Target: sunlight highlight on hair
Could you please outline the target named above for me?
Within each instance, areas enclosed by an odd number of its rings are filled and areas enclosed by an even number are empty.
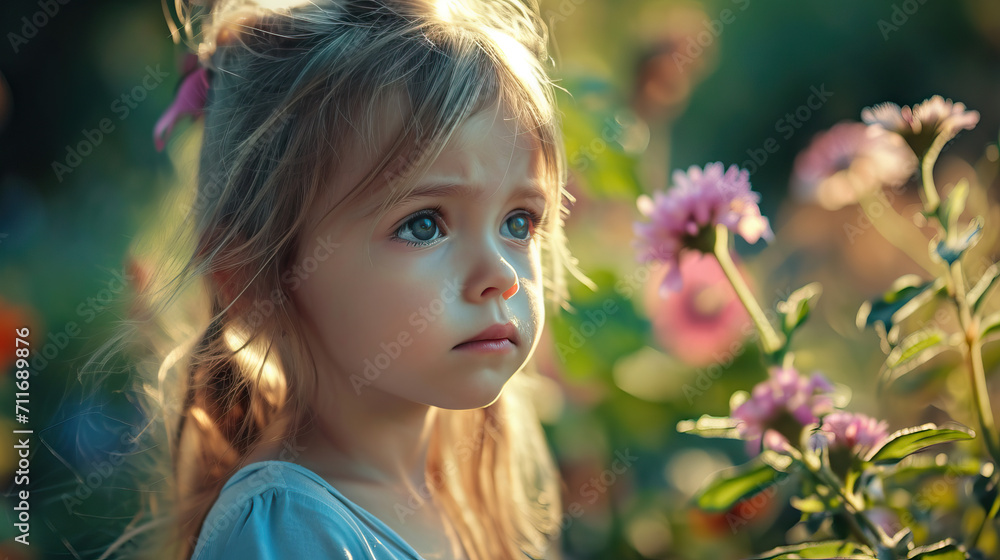
[[[259,348],[260,342],[256,340],[249,340],[249,333],[235,326],[230,326],[226,331],[224,335],[227,345],[233,350],[235,359],[246,376],[248,381],[253,382],[261,394],[271,406],[279,407],[286,397],[287,393],[287,380],[276,363],[274,354]]]

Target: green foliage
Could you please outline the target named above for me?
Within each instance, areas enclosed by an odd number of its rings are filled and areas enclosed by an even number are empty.
[[[722,472],[702,490],[698,494],[696,500],[699,507],[705,511],[720,512],[728,511],[740,501],[755,495],[778,481],[781,477],[788,476],[776,470],[764,460],[758,458],[745,464]]]
[[[946,284],[944,280],[922,281],[919,276],[910,274],[899,277],[885,293],[880,297],[863,303],[859,310],[856,321],[859,329],[863,329],[881,323],[884,327],[888,334],[889,341],[895,345],[898,333],[897,325],[923,306],[933,300],[935,296],[943,292]]]
[[[571,298],[575,313],[571,313],[564,310],[552,318],[551,324],[555,342],[555,350],[559,359],[566,367],[568,373],[576,378],[599,377],[609,377],[614,362],[617,358],[634,352],[645,344],[650,328],[649,323],[637,314],[630,299],[625,298],[621,292],[613,288],[618,280],[612,271],[596,271],[588,274],[598,286],[597,292],[576,284],[571,287]]]
[[[960,232],[955,229],[948,231],[946,237],[937,244],[932,254],[936,254],[946,263],[950,266],[960,259],[967,250],[974,246],[982,235],[983,222],[982,218],[978,217],[971,221],[968,227],[964,231]]]
[[[795,291],[785,300],[778,303],[776,307],[782,332],[785,336],[785,343],[778,356],[779,361],[788,352],[793,334],[804,324],[822,292],[822,287],[818,282],[814,282],[800,288]]]
[[[944,227],[946,231],[954,231],[957,227],[958,219],[964,210],[969,193],[969,181],[963,177],[955,186],[946,200],[938,209],[938,217],[940,222]]]
[[[950,348],[946,339],[946,334],[941,329],[934,327],[929,327],[910,334],[897,346],[890,352],[881,369],[879,380],[880,385],[890,384],[902,376],[914,370],[936,356]]]
[[[712,416],[705,414],[695,421],[687,420],[682,421],[677,424],[677,431],[680,433],[688,433],[704,437],[717,438],[740,439],[736,429],[738,423],[735,419],[727,417],[718,417]]]
[[[563,127],[568,164],[585,182],[587,192],[599,198],[632,199],[643,193],[636,171],[637,155],[625,153],[622,142],[633,122],[624,100],[618,98],[612,84],[593,77],[577,79],[568,78],[566,85],[573,94],[572,98],[560,92],[560,107],[563,112]]]
[[[912,549],[907,557],[908,560],[963,560],[969,557],[960,546],[950,539],[949,539],[925,546]]]
[[[918,452],[937,444],[975,438],[975,433],[965,427],[941,428],[929,423],[923,425],[900,430],[890,435],[881,446],[871,451],[865,460],[878,464],[895,464],[908,455]]]
[[[804,559],[827,559],[831,558],[848,559],[874,559],[873,553],[868,547],[844,540],[813,542],[775,548],[763,554],[746,559],[749,560],[781,560]]]
[[[974,312],[978,312],[1000,276],[1000,267],[996,263],[992,263],[983,274],[978,282],[969,290],[967,298],[971,307]]]

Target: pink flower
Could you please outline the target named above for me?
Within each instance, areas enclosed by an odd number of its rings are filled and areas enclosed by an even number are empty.
[[[716,362],[732,362],[734,349],[742,348],[740,343],[751,330],[749,316],[715,258],[701,253],[689,252],[681,257],[679,268],[683,284],[682,291],[662,293],[663,268],[651,277],[646,290],[645,299],[656,337],[664,349],[684,362],[696,366],[705,366]]]
[[[963,103],[955,103],[939,95],[935,95],[914,107],[912,111],[913,124],[918,124],[923,127],[931,128],[939,133],[953,136],[963,129],[971,130],[978,124],[980,116],[978,111],[967,111]]]
[[[877,448],[888,435],[888,425],[885,421],[881,421],[863,414],[838,411],[825,416],[819,432],[826,437],[829,448],[844,448],[850,450],[856,455],[863,457],[873,449]]]
[[[842,122],[815,136],[808,147],[796,157],[793,170],[792,189],[796,196],[802,200],[815,201],[828,210],[835,210],[847,205],[857,203],[861,196],[886,187],[894,187],[905,183],[916,169],[917,159],[899,135],[890,133],[880,127],[871,127],[857,122]]]
[[[761,438],[764,437],[764,447],[780,451],[789,445],[789,440],[795,438],[791,445],[797,445],[803,426],[819,422],[819,417],[832,411],[832,385],[821,373],[815,373],[809,378],[801,375],[793,368],[776,368],[769,370],[769,378],[755,386],[749,398],[733,410],[731,416],[740,421],[736,429],[741,438],[749,440],[748,451],[754,453],[760,448]]]
[[[704,169],[692,165],[686,173],[676,170],[673,175],[674,187],[667,192],[655,192],[652,198],[645,194],[638,197],[637,206],[640,212],[652,220],[648,223],[635,222],[633,229],[638,238],[632,245],[637,249],[639,262],[661,261],[668,267],[664,282],[665,290],[678,291],[682,284],[678,258],[683,250],[692,249],[705,253],[712,253],[715,236],[714,225],[720,224],[737,233],[750,243],[754,243],[762,237],[769,240],[774,238],[767,219],[762,217],[757,203],[760,195],[750,190],[749,172],[733,164],[726,172],[721,162],[707,164]]]
[[[911,108],[907,106],[901,107],[893,103],[883,103],[863,110],[861,114],[863,121],[871,125],[875,125],[903,136],[917,154],[922,156],[936,136],[943,135],[948,141],[964,129],[972,129],[978,124],[980,116],[978,111],[968,111],[963,103],[956,103],[939,95],[936,95]]]
[[[196,55],[188,53],[183,60],[185,75],[177,91],[173,102],[157,121],[154,128],[154,141],[157,151],[163,151],[175,125],[182,117],[187,116],[197,119],[203,116],[210,84],[210,76],[206,67],[200,66]]]

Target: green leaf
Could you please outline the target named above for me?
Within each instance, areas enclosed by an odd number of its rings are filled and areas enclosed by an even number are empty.
[[[716,417],[705,414],[696,420],[686,420],[678,422],[677,427],[677,431],[681,433],[689,433],[703,437],[716,438],[741,439],[736,431],[738,420],[728,417]]]
[[[979,460],[969,457],[960,458],[956,457],[950,458],[945,454],[941,453],[934,457],[927,455],[913,455],[906,459],[890,470],[884,472],[885,482],[901,486],[915,485],[917,481],[926,477],[948,475],[952,477],[959,476],[970,476],[978,474],[982,466]]]
[[[967,295],[967,300],[973,312],[977,312],[986,299],[989,292],[996,284],[997,280],[1000,279],[1000,266],[995,262],[985,271],[978,282],[970,290]]]
[[[958,219],[965,208],[969,192],[969,184],[967,180],[963,178],[954,187],[945,201],[938,209],[939,220],[948,232],[956,230]]]
[[[813,282],[796,290],[784,301],[778,303],[777,308],[782,329],[788,340],[797,328],[802,325],[807,318],[815,299],[822,293],[822,286],[817,282]]]
[[[960,546],[951,539],[947,539],[933,544],[914,548],[910,551],[907,560],[964,560],[969,557],[962,546]]]
[[[800,498],[793,496],[790,500],[790,504],[796,509],[804,513],[821,513],[827,511],[827,504],[817,496],[814,495],[806,498]]]
[[[935,424],[930,423],[919,426],[902,429],[890,435],[880,447],[871,451],[865,460],[877,464],[894,464],[909,455],[936,444],[975,438],[975,434],[967,428],[957,425],[952,428],[938,428]]]
[[[932,299],[945,288],[945,281],[941,279],[925,282],[918,276],[910,274],[902,276],[895,281],[888,291],[878,298],[865,302],[859,310],[856,321],[858,328],[861,329],[882,323],[887,331],[892,331],[894,326],[903,320]]]
[[[981,507],[988,513],[998,497],[998,490],[996,480],[993,476],[993,468],[992,463],[986,463],[974,479],[972,493]]]
[[[581,282],[574,282],[569,288],[573,310],[560,309],[552,316],[551,327],[556,357],[563,366],[567,376],[573,379],[593,379],[602,377],[611,378],[615,361],[622,356],[627,356],[645,347],[652,327],[650,322],[636,311],[630,290],[637,289],[623,282],[615,272],[605,269],[588,270],[587,274],[597,287],[596,291]],[[620,290],[620,286],[625,286],[628,290]],[[628,282],[635,280],[627,277]]]
[[[983,222],[980,216],[971,221],[965,231],[961,233],[957,233],[953,230],[949,232],[945,239],[939,242],[935,249],[936,254],[949,265],[959,260],[966,250],[975,245],[982,233]]]
[[[801,558],[806,559],[836,558],[859,559],[869,559],[874,558],[871,550],[866,546],[844,540],[813,542],[775,548],[758,556],[751,557],[745,560],[780,560]]]
[[[790,456],[770,450],[766,449],[758,456],[760,460],[775,470],[782,473],[787,473],[794,463],[794,461]]]
[[[879,385],[883,386],[893,383],[899,378],[920,366],[939,354],[951,348],[947,343],[947,335],[938,328],[927,328],[910,334],[897,346],[890,351],[880,371]]]
[[[581,188],[596,198],[607,198],[619,200],[633,200],[644,192],[640,184],[638,172],[638,157],[635,152],[627,152],[626,147],[635,133],[643,130],[626,102],[618,93],[614,84],[605,79],[593,77],[577,78],[568,75],[565,83],[574,95],[567,97],[558,87],[559,105],[562,112],[563,135],[567,160],[570,170],[580,181]]]
[[[980,340],[985,341],[1000,334],[1000,312],[996,312],[984,318],[980,324]]]
[[[721,512],[728,511],[738,502],[743,499],[757,494],[776,481],[779,473],[758,458],[743,465],[724,470],[717,474],[715,479],[697,494],[697,504],[699,508],[711,512]]]
[[[894,349],[886,359],[885,366],[891,369],[900,367],[912,361],[926,351],[944,343],[946,338],[946,334],[938,328],[930,328],[914,332],[906,337],[901,344]]]

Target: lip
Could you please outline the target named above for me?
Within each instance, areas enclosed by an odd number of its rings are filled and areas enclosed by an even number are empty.
[[[505,324],[494,324],[476,335],[464,341],[454,348],[458,348],[468,343],[477,342],[480,347],[484,343],[503,344],[505,340],[515,345],[519,345],[520,341],[518,332],[512,321]]]

